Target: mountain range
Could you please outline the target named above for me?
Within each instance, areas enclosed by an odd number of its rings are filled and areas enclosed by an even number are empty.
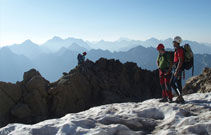
[[[114,51],[127,51],[132,48],[137,47],[135,46],[141,45],[145,47],[156,47],[159,43],[163,43],[164,44],[166,48],[173,48],[172,41],[173,43],[173,39],[171,38],[169,38],[165,40],[159,40],[155,38],[151,38],[145,41],[136,40],[122,39],[112,42],[104,41],[102,40],[98,42],[94,43],[89,43],[89,44],[92,48],[99,49]],[[211,54],[211,44],[199,43],[195,41],[184,40],[182,44],[182,45],[186,44],[190,44],[192,48],[194,53],[204,54],[205,53]]]
[[[132,62],[136,62],[139,67],[146,69],[153,70],[157,68],[155,62],[158,54],[155,48],[158,43],[164,43],[167,48],[172,48],[172,40],[171,38],[164,40],[158,40],[154,38],[145,41],[133,40],[123,38],[117,41],[112,42],[104,41],[94,42],[96,43],[84,41],[80,39],[71,38],[63,39],[59,37],[54,37],[41,45],[38,45],[29,40],[27,40],[20,44],[16,44],[0,48],[0,64],[1,62],[0,73],[1,73],[0,80],[3,81],[13,82],[21,80],[23,72],[32,68],[36,68],[46,78],[51,81],[58,80],[61,75],[63,71],[68,71],[74,68],[77,64],[77,54],[85,51],[88,53],[87,58],[93,61],[95,61],[102,57],[110,59],[112,58],[117,59],[124,63],[128,61]],[[197,42],[189,41],[184,41],[184,43],[189,43],[191,46],[195,55],[195,75],[199,75],[204,67],[211,67],[211,46],[208,44],[202,44]],[[188,78],[190,74],[188,71]]]

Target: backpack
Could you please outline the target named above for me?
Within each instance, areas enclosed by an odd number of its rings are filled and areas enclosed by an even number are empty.
[[[192,67],[192,75],[193,77],[194,69],[194,55],[191,48],[189,44],[185,44],[185,45],[181,47],[183,49],[184,53],[184,62],[182,68],[184,70],[190,70]]]
[[[173,62],[174,60],[174,51],[166,51],[166,54],[167,52],[170,56],[170,61]]]
[[[84,57],[80,54],[78,54],[77,59],[78,59],[78,63],[82,63],[83,59],[82,57]]]

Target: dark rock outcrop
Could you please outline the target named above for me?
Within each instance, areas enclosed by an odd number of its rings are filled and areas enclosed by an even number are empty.
[[[156,71],[152,72],[138,68],[136,64],[130,62],[123,64],[116,60],[111,60],[101,59],[94,63],[91,61],[87,60],[84,67],[83,66],[77,67],[68,74],[64,76],[55,83],[54,84],[55,86],[50,88],[49,93],[52,99],[52,104],[50,108],[50,113],[56,116],[61,116],[69,112],[76,112],[84,110],[94,106],[105,104],[120,102],[133,102],[147,100],[145,99],[160,97],[160,88],[157,73]]]
[[[206,92],[211,92],[211,68],[205,68],[201,75],[197,76],[195,76],[191,78],[188,80],[187,80],[186,84],[183,89],[183,93],[185,94],[189,94],[199,92],[203,93]]]
[[[1,126],[8,123],[10,118],[10,112],[12,108],[13,107],[18,103],[21,98],[22,94],[22,92],[21,88],[17,85],[9,83],[0,82],[0,126]]]
[[[35,123],[48,118],[48,107],[47,102],[48,96],[47,89],[49,85],[49,82],[42,77],[39,72],[34,69],[24,73],[24,78],[22,82],[18,82],[15,84],[1,82],[0,85],[0,101],[1,99],[0,106],[0,126],[1,126],[8,123],[8,122]]]
[[[105,104],[121,102],[137,102],[152,98],[159,98],[161,94],[158,75],[158,71],[153,71],[153,72],[141,69],[134,63],[128,62],[123,64],[118,61],[113,59],[109,60],[101,58],[94,63],[88,60],[84,63],[84,66],[79,66],[62,76],[57,82],[51,83],[43,78],[37,70],[33,69],[24,73],[23,81],[14,84],[1,82],[0,85],[0,127],[8,123],[16,122],[23,123],[35,123],[50,118],[59,117],[71,112],[77,112],[85,110],[91,107]]]

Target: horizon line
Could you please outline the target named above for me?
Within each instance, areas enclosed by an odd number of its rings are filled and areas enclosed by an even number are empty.
[[[46,40],[41,43],[36,43],[38,42],[31,40],[33,39],[27,39],[18,43],[12,43],[4,45],[0,44],[0,47],[3,47],[15,45],[22,44],[27,41],[30,41],[35,44],[40,46],[46,43],[46,42],[55,38],[59,38],[63,40],[66,40],[70,38],[81,40],[82,40],[87,43],[88,42],[93,43],[97,43],[102,41],[109,42],[125,41],[141,41],[143,42],[151,39],[155,39],[160,41],[164,41],[170,39],[174,40],[172,39],[174,38],[169,37],[164,39],[160,39],[153,37],[148,38],[144,40],[140,39],[135,39],[124,37],[119,37],[118,39],[112,40],[107,40],[103,39],[97,40],[85,40],[85,39],[72,36],[68,37],[56,36],[52,36],[52,37],[47,40]],[[206,42],[202,42],[191,40],[186,39],[182,41],[189,41],[196,42],[201,44],[210,45],[211,47],[211,43]]]

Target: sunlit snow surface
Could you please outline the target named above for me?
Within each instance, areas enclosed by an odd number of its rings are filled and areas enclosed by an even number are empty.
[[[190,95],[184,96],[187,104],[166,103],[162,103],[158,102],[158,99],[153,99],[142,102],[136,103],[129,103],[111,104],[92,108],[88,110],[79,113],[69,114],[61,118],[57,119],[47,120],[33,125],[15,124],[10,124],[5,127],[0,129],[0,135],[131,135],[154,134],[161,135],[194,134],[200,134],[202,135],[211,134],[211,93],[197,93]]]

